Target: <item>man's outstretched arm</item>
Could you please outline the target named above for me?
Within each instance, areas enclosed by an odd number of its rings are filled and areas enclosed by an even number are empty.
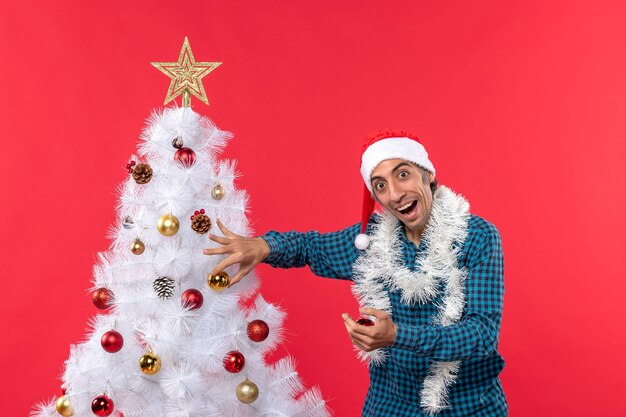
[[[359,251],[354,245],[354,240],[359,231],[360,225],[356,224],[340,231],[328,233],[320,233],[316,231],[311,231],[303,233],[293,231],[282,233],[271,231],[262,236],[270,248],[270,255],[263,261],[271,266],[279,268],[286,268],[310,266],[313,273],[319,276],[331,278],[352,279],[352,265],[359,255]]]
[[[234,264],[240,264],[240,269],[230,281],[229,285],[235,284],[261,262],[265,262],[274,267],[287,268],[309,266],[316,275],[333,278],[350,279],[352,274],[352,264],[360,253],[353,244],[354,238],[359,232],[359,224],[340,231],[324,234],[314,231],[304,233],[294,232],[280,233],[272,231],[261,237],[250,238],[234,234],[217,219],[217,225],[225,237],[210,235],[209,238],[221,246],[202,250],[205,255],[227,255],[214,269],[211,273],[215,274]]]

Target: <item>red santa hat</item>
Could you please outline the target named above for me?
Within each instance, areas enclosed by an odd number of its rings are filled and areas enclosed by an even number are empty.
[[[390,159],[402,159],[416,164],[435,175],[435,169],[432,163],[428,158],[428,153],[417,137],[402,130],[385,129],[374,133],[367,137],[363,146],[360,169],[364,184],[361,233],[355,238],[355,245],[362,250],[366,249],[369,245],[369,238],[365,233],[368,221],[373,212],[375,204],[371,182],[371,176],[374,170],[382,161]]]

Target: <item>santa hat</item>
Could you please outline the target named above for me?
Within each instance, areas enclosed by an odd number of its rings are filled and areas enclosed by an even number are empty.
[[[368,221],[373,212],[375,204],[371,182],[371,176],[374,170],[382,161],[390,159],[401,159],[415,163],[435,175],[435,169],[432,163],[428,158],[428,153],[417,137],[401,130],[386,129],[372,134],[367,137],[362,150],[360,171],[364,182],[361,234],[356,237],[355,244],[359,249],[364,250],[369,246],[369,238],[365,233]]]

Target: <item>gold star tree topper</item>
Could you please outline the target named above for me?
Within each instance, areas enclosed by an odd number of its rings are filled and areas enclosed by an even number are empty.
[[[177,62],[151,62],[152,65],[172,79],[170,83],[164,105],[182,94],[182,103],[184,107],[190,107],[190,94],[192,94],[209,106],[209,103],[202,82],[202,78],[219,66],[223,62],[196,62],[188,40],[186,36]]]

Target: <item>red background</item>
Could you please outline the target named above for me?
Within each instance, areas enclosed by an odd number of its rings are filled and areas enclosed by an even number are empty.
[[[0,79],[2,84],[0,166],[1,351],[3,416],[25,416],[34,402],[58,394],[58,378],[71,343],[79,342],[94,311],[87,293],[96,252],[107,249],[107,229],[114,222],[115,188],[126,175],[124,167],[148,115],[164,98],[169,81],[148,63],[176,59],[186,34],[198,60],[225,62],[204,80],[211,106],[195,102],[194,108],[236,135],[225,156],[238,159],[242,177],[237,184],[251,193],[251,218],[258,234],[270,229],[331,231],[359,221],[361,185],[357,167],[362,136],[382,127],[402,127],[421,136],[437,168],[440,181],[469,197],[474,212],[494,222],[502,232],[506,261],[506,295],[500,349],[507,362],[502,377],[512,416],[626,416],[624,311],[624,167],[626,123],[626,8],[622,1],[439,1],[371,2],[143,1],[129,2],[3,2],[0,8]],[[288,310],[288,340],[280,351],[295,356],[305,382],[319,385],[337,416],[358,416],[368,382],[366,371],[354,357],[339,313],[357,313],[347,283],[316,278],[307,270],[275,270],[262,265],[262,295]]]

